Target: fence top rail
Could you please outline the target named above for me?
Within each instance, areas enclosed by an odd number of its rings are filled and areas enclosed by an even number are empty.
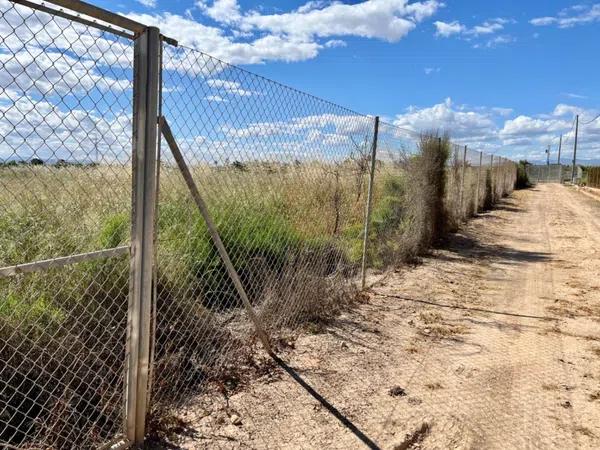
[[[149,28],[146,25],[107,10],[85,2],[77,0],[46,0],[42,3],[38,3],[26,0],[9,0],[13,3],[18,4],[71,20],[125,37],[130,39],[134,39],[146,29]],[[172,45],[177,46],[178,42],[174,39],[165,36],[161,36],[164,41]],[[54,9],[47,6],[48,3],[65,9]],[[127,33],[126,31],[132,32],[133,34]],[[69,12],[76,13],[71,15]],[[116,29],[112,27],[121,28]]]

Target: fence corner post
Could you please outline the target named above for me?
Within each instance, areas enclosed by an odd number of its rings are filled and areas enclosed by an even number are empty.
[[[161,43],[159,29],[155,27],[148,27],[136,38],[134,45],[133,109],[132,192],[130,287],[128,307],[127,326],[124,422],[126,436],[132,444],[139,446],[143,444],[149,391],[151,313],[153,296],[154,230],[156,210],[157,177],[158,128],[160,63],[160,51]]]
[[[374,123],[374,130],[371,153],[370,175],[368,188],[367,201],[365,212],[362,261],[361,270],[361,289],[364,289],[366,284],[366,276],[367,254],[370,225],[372,205],[373,187],[376,165],[376,156],[379,127],[379,116],[376,116]]]

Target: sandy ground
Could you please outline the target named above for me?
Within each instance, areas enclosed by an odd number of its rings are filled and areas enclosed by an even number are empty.
[[[184,448],[316,448],[455,449],[600,448],[600,202],[569,187],[550,184],[515,193],[495,210],[481,215],[451,239],[447,249],[436,251],[417,266],[391,273],[372,286],[368,299],[321,330],[300,335],[283,355],[283,366],[266,366],[263,376],[225,398],[199,398],[184,416],[191,424],[189,436],[180,444]]]

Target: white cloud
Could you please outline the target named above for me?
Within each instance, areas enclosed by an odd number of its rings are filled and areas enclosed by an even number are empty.
[[[226,125],[223,126],[222,131],[229,136],[240,138],[273,136],[278,135],[299,135],[314,136],[314,130],[332,130],[337,134],[347,136],[367,133],[371,130],[373,122],[371,118],[364,116],[327,113],[323,114],[295,117],[289,120],[285,120],[268,122],[255,122],[242,127],[237,127]]]
[[[497,138],[497,126],[489,113],[474,111],[465,111],[453,104],[452,100],[448,98],[442,103],[429,107],[420,109],[415,107],[408,108],[406,113],[397,115],[393,121],[394,125],[411,130],[418,133],[428,130],[448,130],[454,139],[461,142],[487,142]]]
[[[552,138],[564,130],[567,130],[573,123],[569,120],[555,118],[553,119],[542,119],[521,115],[513,119],[507,120],[500,131],[500,135],[503,139],[520,138],[539,138],[550,137]]]
[[[302,5],[295,10],[295,12],[300,13],[306,13],[312,11],[310,10],[320,9],[324,7],[330,3],[331,2],[320,0],[311,0],[313,1],[308,1],[306,4]]]
[[[465,26],[456,21],[451,22],[447,23],[442,21],[435,21],[434,24],[436,28],[436,35],[442,37],[449,37],[456,34],[460,34],[464,32]]]
[[[181,45],[201,50],[213,56],[233,64],[256,64],[276,60],[289,62],[306,60],[316,57],[322,46],[315,42],[310,42],[270,35],[264,36],[249,42],[235,42],[232,36],[227,36],[222,29],[201,24],[192,19],[169,13],[155,14],[145,14],[129,13],[128,17],[149,25],[159,26],[163,34],[178,40]]]
[[[598,114],[598,110],[588,110],[570,105],[558,104],[550,114],[541,114],[536,117],[521,115],[505,122],[499,134],[503,144],[521,149],[528,149],[533,152],[538,151],[548,145],[557,145],[559,135],[563,134],[563,153],[567,154],[572,149],[575,132],[574,126],[576,113],[580,115],[580,125],[578,138],[579,144],[578,154],[583,158],[600,158],[600,121],[588,122]]]
[[[131,87],[131,82],[127,80],[118,80],[99,72],[96,62],[90,59],[74,58],[63,52],[45,50],[34,46],[28,46],[13,54],[9,53],[0,53],[0,64],[3,69],[0,73],[0,86],[9,89],[16,89],[29,92],[33,90],[44,96],[57,94],[61,95],[74,94],[96,90],[104,91],[108,90],[121,91]]]
[[[553,24],[557,19],[553,17],[542,17],[538,18],[535,18],[531,20],[530,21],[531,24],[535,26],[545,26]]]
[[[449,98],[445,102],[424,108],[410,107],[403,113],[396,116],[392,123],[408,133],[414,141],[414,134],[429,130],[449,131],[453,141],[457,143],[467,145],[472,149],[487,151],[495,151],[499,154],[515,158],[540,158],[547,145],[557,145],[559,135],[563,134],[563,152],[566,156],[574,143],[574,116],[580,113],[579,152],[582,158],[600,158],[600,118],[588,124],[600,111],[592,109],[588,110],[567,104],[559,104],[550,113],[533,116],[521,115],[511,118],[514,112],[511,108],[491,107],[470,107],[466,105],[454,104]]]
[[[490,108],[490,109],[493,113],[503,117],[506,117],[512,114],[513,114],[514,110],[512,108],[494,107]]]
[[[157,0],[137,0],[135,1],[146,7],[151,8],[155,8],[157,5]]]
[[[555,25],[560,28],[568,28],[580,25],[591,24],[589,23],[600,22],[600,2],[592,5],[576,5],[562,10],[555,16],[547,16],[535,18],[529,21],[533,26],[546,26]]]
[[[515,37],[508,35],[500,35],[492,38],[482,43],[473,44],[473,48],[494,48],[500,45],[508,44],[516,41]]]
[[[131,130],[132,122],[131,115],[124,111],[118,111],[114,114],[100,114],[86,110],[75,108],[64,110],[49,102],[10,92],[5,90],[0,101],[0,113],[4,119],[0,123],[0,132],[3,138],[0,148],[0,159],[20,159],[27,160],[33,157],[38,157],[46,161],[54,161],[61,159],[76,161],[92,161],[110,163],[116,160],[125,161],[129,159],[131,151]]]
[[[471,34],[477,36],[487,34],[491,34],[495,33],[504,29],[504,25],[508,22],[504,19],[492,19],[481,24],[473,27],[473,28],[466,31],[467,34]]]
[[[567,93],[563,93],[563,95],[569,98],[576,99],[587,99],[588,97],[584,95],[574,93],[566,92]]]
[[[346,47],[347,45],[345,41],[341,40],[333,39],[334,40],[329,40],[325,42],[324,46],[328,48]]]
[[[551,116],[555,117],[574,116],[577,114],[583,115],[585,113],[585,109],[580,107],[564,104],[558,104],[554,109]]]
[[[228,24],[239,20],[241,16],[239,5],[236,0],[215,0],[210,4],[205,0],[198,0],[196,4],[207,16],[218,22],[224,23]]]
[[[353,4],[345,4],[336,2],[319,8],[322,4],[311,3],[309,8],[305,8],[288,13],[264,15],[254,12],[244,15],[240,20],[240,28],[245,29],[255,29],[272,33],[300,37],[304,39],[314,39],[319,37],[342,36],[356,36],[381,39],[390,42],[397,42],[415,28],[417,24],[426,18],[432,16],[441,6],[440,1],[432,0],[410,3],[406,0],[371,0]]]
[[[344,4],[337,2],[310,1],[294,11],[278,14],[262,14],[257,11],[243,12],[236,0],[198,0],[196,4],[201,12],[215,21],[227,26],[227,31],[219,27],[206,25],[195,21],[191,15],[183,16],[167,13],[143,14],[129,12],[128,17],[145,24],[159,26],[163,33],[178,40],[182,45],[192,47],[234,64],[253,64],[271,61],[299,61],[315,58],[322,49],[345,46],[345,42],[339,39],[323,39],[336,37],[353,36],[378,39],[390,42],[397,42],[424,20],[434,14],[443,4],[437,0],[428,0],[410,3],[406,0],[371,0],[353,4]]]
[[[225,103],[229,101],[218,95],[209,95],[204,98],[205,100],[220,103]]]
[[[436,36],[446,38],[453,36],[457,36],[466,40],[470,40],[487,36],[491,36],[504,30],[506,24],[515,22],[512,20],[501,18],[495,18],[487,20],[480,24],[469,28],[469,27],[457,21],[448,22],[438,21],[434,22],[436,29]],[[475,48],[491,48],[501,44],[511,43],[515,40],[512,36],[505,34],[491,38],[484,42],[479,42],[472,46]]]
[[[208,79],[206,81],[207,85],[226,94],[241,96],[250,96],[256,94],[253,91],[244,89],[240,83],[236,81],[232,81],[217,79]]]

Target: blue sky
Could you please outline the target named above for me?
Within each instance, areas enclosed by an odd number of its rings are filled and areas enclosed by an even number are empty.
[[[563,154],[568,158],[573,142],[573,120],[576,113],[581,116],[579,157],[600,160],[600,119],[592,121],[600,112],[600,4],[593,1],[526,1],[392,0],[342,1],[155,0],[91,0],[95,4],[149,25],[158,25],[163,33],[178,40],[181,44],[365,114],[376,115],[403,128],[417,132],[428,129],[447,129],[457,143],[510,157],[542,160],[547,145],[557,148],[559,134],[565,134]],[[0,107],[8,120],[21,124],[25,109],[54,111],[56,123],[67,124],[66,117],[85,117],[102,137],[110,129],[123,144],[129,139],[128,125],[129,81],[122,75],[130,69],[131,56],[130,44],[115,45],[105,41],[106,48],[123,53],[98,55],[98,47],[79,41],[75,47],[62,32],[44,44],[34,40],[15,39],[21,34],[46,33],[30,16],[24,24],[25,9],[12,7],[8,0],[0,0],[3,9],[8,10],[0,24],[4,33],[12,33],[0,44],[0,61],[9,73],[28,63],[28,70],[17,79],[0,77]],[[258,101],[247,86],[235,86],[229,81],[200,74],[197,89],[207,92],[197,100],[231,115],[236,106]],[[90,101],[111,95],[120,106],[109,111],[77,109],[84,97]],[[41,124],[50,125],[47,113],[33,120],[31,113],[28,120],[34,130]],[[76,92],[64,80],[83,75]],[[217,89],[231,98],[217,106]],[[21,135],[14,135],[14,141],[26,146]],[[0,152],[15,153],[16,144]],[[44,82],[49,75],[56,77],[54,84]],[[66,25],[76,35],[80,28]],[[35,93],[22,91],[31,84]],[[64,133],[73,132],[65,125]]]
[[[146,22],[152,21],[181,42],[268,77],[367,114],[378,114],[401,125],[419,129],[428,126],[447,127],[459,141],[484,149],[503,147],[499,152],[512,156],[541,157],[546,144],[556,145],[559,133],[569,134],[574,112],[582,114],[582,122],[593,119],[600,107],[600,4],[592,1],[437,1],[371,0],[367,2],[207,0],[130,0],[117,3],[97,0],[98,5],[112,8]],[[598,121],[582,128],[581,157],[600,158],[600,126]],[[265,51],[256,40],[277,37],[285,43]],[[248,44],[245,54],[232,47],[239,43]]]

